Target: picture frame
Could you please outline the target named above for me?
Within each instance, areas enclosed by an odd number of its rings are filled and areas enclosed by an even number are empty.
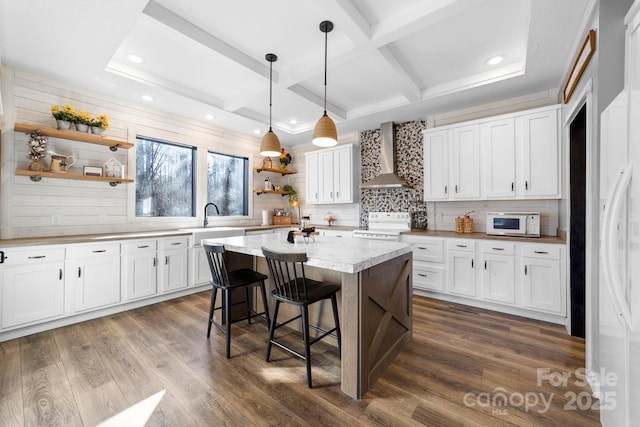
[[[272,216],[284,216],[285,211],[283,210],[285,209],[275,208],[274,211],[274,215]]]
[[[575,59],[570,72],[568,76],[563,91],[564,101],[565,105],[569,100],[588,64],[596,48],[596,41],[595,39],[596,35],[595,30],[591,29],[587,35]]]
[[[103,167],[85,166],[83,168],[83,175],[86,176],[93,176],[102,177],[103,175]]]

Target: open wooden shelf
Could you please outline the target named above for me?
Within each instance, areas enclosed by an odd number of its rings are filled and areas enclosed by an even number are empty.
[[[112,186],[123,183],[133,183],[134,179],[123,178],[107,177],[91,176],[66,173],[57,173],[41,171],[21,170],[16,170],[15,174],[22,176],[30,176],[32,181],[39,182],[42,177],[65,179],[81,180],[92,181],[107,182]]]
[[[111,139],[104,137],[95,135],[85,132],[68,131],[51,128],[44,126],[37,126],[19,123],[15,123],[14,128],[15,131],[30,133],[39,130],[42,135],[51,137],[71,140],[99,145],[108,146],[111,151],[115,151],[119,148],[126,149],[134,148],[134,144],[128,142]]]
[[[277,168],[268,168],[258,167],[260,168],[255,168],[255,171],[259,173],[263,171],[277,173],[281,174],[283,176],[290,174],[296,174],[296,172],[285,169]]]
[[[254,190],[254,192],[258,195],[265,193],[263,194],[278,194],[283,196],[283,197],[289,194],[289,193],[286,192],[281,190]]]

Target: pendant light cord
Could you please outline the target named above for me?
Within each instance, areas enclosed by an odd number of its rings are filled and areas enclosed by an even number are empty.
[[[270,126],[269,131],[272,131],[272,71],[273,61],[270,61],[270,101],[269,106],[270,110],[269,123]]]
[[[326,108],[327,102],[327,48],[328,32],[329,31],[325,32],[325,48],[324,69],[324,114],[326,117],[327,113],[327,106]]]

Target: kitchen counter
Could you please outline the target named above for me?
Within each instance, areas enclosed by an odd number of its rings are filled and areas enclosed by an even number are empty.
[[[123,240],[129,239],[152,238],[166,237],[183,235],[188,236],[192,234],[190,231],[177,230],[163,230],[139,232],[122,232],[98,234],[71,235],[65,236],[32,237],[28,238],[4,239],[0,239],[0,247],[32,246],[37,245],[72,244],[73,243],[84,243],[100,241]]]
[[[537,238],[529,237],[521,237],[503,236],[489,235],[485,233],[473,232],[475,233],[457,233],[453,231],[423,230],[412,230],[406,232],[400,233],[404,235],[410,235],[430,237],[457,238],[491,240],[514,241],[532,243],[541,243],[562,244],[566,244],[566,234],[561,231],[558,236],[542,236]]]
[[[216,242],[224,244],[228,261],[234,268],[247,267],[269,274],[262,252],[261,246],[280,252],[306,252],[309,258],[305,268],[306,277],[334,282],[339,281],[341,289],[338,295],[341,306],[339,318],[341,327],[341,391],[354,399],[361,399],[379,377],[411,340],[412,330],[412,246],[406,243],[318,236],[306,245],[298,236],[294,245],[275,239],[269,235],[257,235],[206,239],[202,242]],[[320,324],[324,322],[331,326],[328,317],[333,317],[317,303],[309,317]]]

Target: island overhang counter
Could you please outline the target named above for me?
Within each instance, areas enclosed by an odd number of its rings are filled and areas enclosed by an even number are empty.
[[[202,244],[213,243],[224,244],[230,265],[234,268],[247,265],[247,255],[254,260],[251,267],[267,273],[264,262],[256,262],[263,256],[262,247],[279,252],[306,252],[308,259],[306,265],[311,274],[330,274],[341,283],[341,302],[340,319],[342,338],[341,371],[341,391],[355,399],[361,399],[373,384],[411,339],[412,329],[412,250],[409,244],[397,242],[317,236],[306,244],[299,235],[294,244],[274,239],[273,234],[204,239]]]

